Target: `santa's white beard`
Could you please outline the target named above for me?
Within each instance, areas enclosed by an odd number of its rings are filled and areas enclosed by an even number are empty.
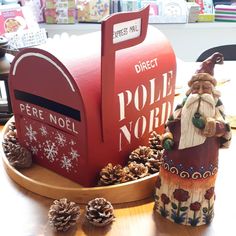
[[[206,137],[202,135],[201,130],[195,127],[192,122],[193,115],[197,112],[197,108],[199,103],[199,99],[201,96],[201,100],[198,112],[203,116],[201,117],[215,117],[215,111],[216,113],[214,97],[210,94],[205,94],[201,95],[197,94],[190,94],[187,99],[185,104],[182,109],[181,116],[181,134],[179,144],[179,149],[183,149],[195,146],[197,146],[204,143],[206,139]]]

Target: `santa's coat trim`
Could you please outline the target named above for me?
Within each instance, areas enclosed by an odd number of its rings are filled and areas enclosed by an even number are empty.
[[[205,224],[209,224],[212,220],[214,216],[214,205],[215,197],[214,186],[216,175],[210,177],[206,179],[188,180],[190,179],[180,179],[179,176],[174,175],[168,171],[161,169],[161,173],[158,177],[156,184],[155,199],[155,205],[154,210],[160,214],[164,217],[175,223],[193,226],[197,226]]]

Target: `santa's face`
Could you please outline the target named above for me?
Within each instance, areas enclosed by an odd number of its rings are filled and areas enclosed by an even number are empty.
[[[201,81],[196,81],[192,84],[191,89],[191,93],[194,94],[200,94],[198,95],[205,94],[212,94],[213,88],[213,86],[211,82],[209,81],[203,81],[199,80]]]

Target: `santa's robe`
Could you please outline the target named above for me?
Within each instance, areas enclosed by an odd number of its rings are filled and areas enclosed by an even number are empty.
[[[207,138],[203,144],[196,146],[178,150],[181,130],[180,128],[181,123],[179,118],[174,119],[170,119],[167,125],[168,130],[173,134],[174,144],[173,150],[165,151],[164,156],[164,161],[159,174],[156,185],[155,198],[155,210],[163,216],[176,223],[177,223],[195,226],[210,223],[214,214],[214,206],[215,194],[214,189],[218,166],[218,150],[230,141],[231,138],[229,125],[223,122],[218,122],[216,125],[216,132],[215,136]]]

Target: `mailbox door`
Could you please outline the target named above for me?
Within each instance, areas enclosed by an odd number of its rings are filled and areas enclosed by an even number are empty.
[[[87,184],[86,167],[87,160],[86,129],[86,125],[83,102],[79,91],[72,77],[65,67],[54,57],[50,54],[42,50],[36,49],[27,49],[21,53],[15,58],[10,75],[10,90],[19,141],[33,153],[34,161],[56,172],[82,184]]]

